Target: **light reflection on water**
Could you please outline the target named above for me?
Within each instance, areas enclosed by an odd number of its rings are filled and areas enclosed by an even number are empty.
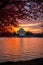
[[[26,60],[30,60],[31,59],[43,57],[43,38],[0,38],[0,62],[9,61],[18,61],[22,60],[22,61]]]

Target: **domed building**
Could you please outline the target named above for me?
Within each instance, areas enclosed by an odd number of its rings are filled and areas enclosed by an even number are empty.
[[[26,33],[24,29],[22,28],[20,28],[19,31],[16,32],[20,35],[18,36],[25,36]]]

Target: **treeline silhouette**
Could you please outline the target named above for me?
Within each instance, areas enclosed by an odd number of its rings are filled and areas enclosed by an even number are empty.
[[[29,37],[43,37],[43,33],[33,33],[28,31],[27,33],[26,31],[26,36]]]
[[[12,33],[8,32],[0,32],[0,37],[36,37],[43,37],[43,32],[41,33],[33,33],[29,31],[27,31],[24,36],[21,35],[21,36],[20,35],[20,33],[15,33],[17,32]]]

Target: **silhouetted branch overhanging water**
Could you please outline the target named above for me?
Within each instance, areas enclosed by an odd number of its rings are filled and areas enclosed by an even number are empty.
[[[14,26],[18,26],[19,25],[17,19],[16,21],[17,17],[19,19],[25,19],[29,20],[33,19],[36,20],[38,18],[43,18],[43,14],[42,16],[43,10],[42,4],[43,5],[42,3],[41,5],[42,1],[43,0],[37,1],[39,0],[35,0],[29,1],[31,0],[24,0],[26,1],[22,0],[21,1],[19,0],[14,1],[16,0],[3,0],[5,1],[1,0],[0,1],[0,27],[4,29],[6,27],[10,25],[10,24]],[[36,9],[34,11],[34,6],[36,6]],[[34,1],[34,5],[32,4]],[[32,7],[33,5],[33,9],[32,11]],[[38,10],[37,5],[39,8]],[[41,12],[38,14],[36,13]],[[40,5],[39,3],[40,1]],[[40,6],[38,6],[39,4]],[[30,4],[29,5],[29,3],[30,3]],[[40,11],[40,9],[41,9],[41,10]]]

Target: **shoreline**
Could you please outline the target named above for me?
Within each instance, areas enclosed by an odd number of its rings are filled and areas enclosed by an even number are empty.
[[[35,59],[23,61],[19,61],[15,62],[11,61],[8,61],[0,63],[0,65],[43,65],[43,58],[37,58]]]
[[[0,35],[0,38],[43,38],[43,37],[40,37],[36,36],[38,37],[34,36],[3,36],[1,37]]]

